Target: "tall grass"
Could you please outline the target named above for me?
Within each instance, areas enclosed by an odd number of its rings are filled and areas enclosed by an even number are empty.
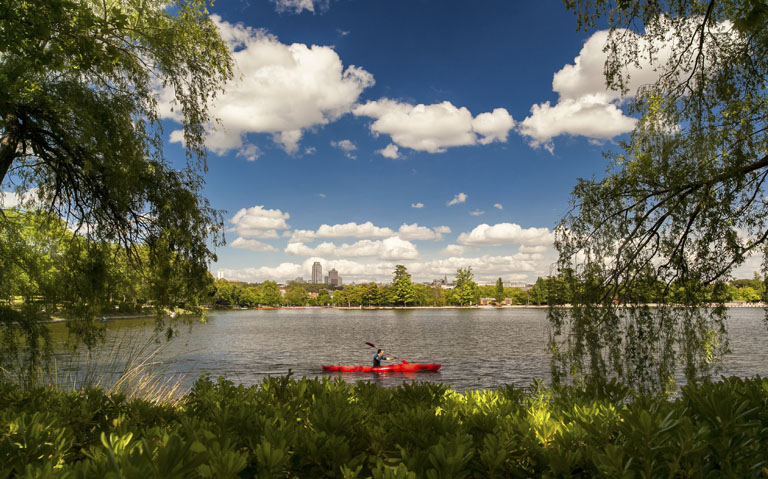
[[[62,343],[55,347],[56,351],[47,363],[39,368],[33,375],[23,371],[0,370],[0,374],[7,380],[23,385],[22,377],[35,377],[32,387],[49,387],[65,391],[86,391],[93,388],[101,389],[109,395],[119,394],[129,399],[141,399],[158,404],[176,405],[188,391],[189,387],[185,385],[186,375],[171,373],[163,355],[168,341],[155,335],[148,336],[132,331],[112,333],[108,331],[104,341],[92,348],[76,347]]]

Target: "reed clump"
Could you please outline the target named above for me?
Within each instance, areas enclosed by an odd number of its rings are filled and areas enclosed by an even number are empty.
[[[42,388],[78,392],[96,389],[102,390],[107,396],[118,395],[131,399],[140,399],[159,404],[177,404],[189,390],[184,374],[175,374],[170,371],[165,353],[167,342],[152,335],[141,334],[134,331],[119,332],[104,337],[104,342],[92,348],[78,347],[65,342],[57,347],[57,352],[32,371],[22,366],[0,370],[0,380],[31,390]]]

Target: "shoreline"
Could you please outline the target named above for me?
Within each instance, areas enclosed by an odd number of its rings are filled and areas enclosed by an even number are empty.
[[[513,309],[547,309],[549,305],[515,305],[493,306],[481,306],[477,305],[467,306],[457,306],[452,306],[288,306],[266,307],[238,308],[215,308],[207,309],[208,312],[223,311],[258,310],[304,309],[327,309],[350,310],[407,310],[458,309],[502,310]],[[764,308],[768,307],[766,303],[762,302],[752,303],[734,303],[725,303],[724,306],[729,309],[752,308]],[[570,303],[560,306],[564,308],[571,308]],[[651,307],[659,307],[654,303],[647,306]]]
[[[286,306],[242,308],[205,308],[204,313],[232,311],[265,310],[318,309],[332,309],[349,311],[356,310],[443,310],[456,309],[479,310],[509,310],[532,309],[547,309],[548,305],[515,305],[493,306],[457,306],[452,306]],[[107,316],[93,318],[93,321],[102,321],[106,317],[106,322],[118,320],[141,319],[155,318],[156,314],[129,314],[131,315]],[[767,304],[763,302],[755,303],[725,303],[724,306],[729,309],[756,308],[768,308]],[[39,321],[43,324],[54,324],[67,322],[66,317]],[[571,308],[571,304],[565,304],[562,308]],[[649,304],[650,307],[657,307],[657,304]],[[168,315],[164,315],[164,319],[172,318]],[[177,317],[186,315],[178,315]]]

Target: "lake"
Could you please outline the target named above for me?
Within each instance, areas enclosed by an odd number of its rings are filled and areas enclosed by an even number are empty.
[[[296,376],[319,377],[336,377],[340,373],[325,373],[320,365],[347,364],[369,365],[375,352],[365,342],[384,348],[386,353],[412,363],[441,363],[443,368],[438,372],[374,374],[344,373],[340,376],[347,381],[368,380],[387,387],[415,380],[423,380],[444,383],[460,391],[491,388],[507,384],[526,386],[536,379],[549,380],[549,356],[546,349],[548,326],[545,309],[448,309],[348,310],[311,308],[307,309],[252,310],[209,313],[206,324],[180,325],[180,335],[162,348],[160,355],[169,373],[186,375],[188,385],[206,371],[214,377],[222,376],[246,385],[258,384],[267,376],[285,375],[290,368]],[[764,310],[760,308],[730,309],[729,328],[732,353],[724,362],[723,374],[748,377],[756,375],[768,376],[768,332],[763,321]],[[134,340],[150,338],[154,327],[153,318],[108,321],[109,343],[130,337]],[[64,325],[51,325],[56,336],[61,337],[65,330]]]

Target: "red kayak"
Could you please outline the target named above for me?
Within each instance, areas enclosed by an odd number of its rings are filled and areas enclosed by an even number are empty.
[[[327,366],[323,365],[322,368],[326,371],[349,372],[362,372],[366,373],[387,372],[407,372],[430,371],[436,371],[440,369],[441,364],[412,364],[404,361],[401,363],[376,367],[368,366]]]

